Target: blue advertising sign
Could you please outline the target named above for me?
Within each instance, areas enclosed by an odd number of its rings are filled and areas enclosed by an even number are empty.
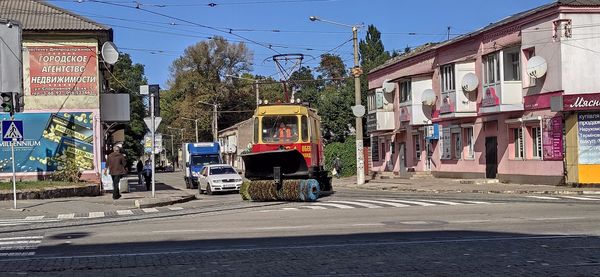
[[[26,123],[27,131],[23,134],[23,141],[15,142],[15,162],[17,172],[46,172],[56,170],[60,165],[60,160],[74,160],[82,170],[93,170],[94,155],[93,146],[93,114],[89,112],[71,112],[69,113],[15,113],[15,118]],[[9,142],[3,142],[0,151],[0,173],[11,172],[11,155]],[[0,115],[1,120],[8,120],[9,114]],[[2,136],[7,134],[3,125]]]
[[[578,113],[578,120],[579,164],[600,164],[600,113]]]
[[[18,121],[4,120],[6,121],[2,121],[2,141],[9,141],[7,142],[16,141],[23,141],[24,137],[23,136],[23,123],[22,121]]]

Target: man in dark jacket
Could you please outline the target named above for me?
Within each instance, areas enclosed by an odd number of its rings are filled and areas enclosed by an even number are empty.
[[[141,158],[137,161],[136,168],[138,176],[138,186],[141,186],[143,182],[142,179],[144,167],[144,165],[141,159]]]
[[[112,153],[108,155],[106,162],[107,166],[105,170],[105,175],[107,169],[112,177],[113,185],[113,199],[118,199],[122,196],[119,191],[119,183],[122,177],[127,173],[126,166],[126,160],[124,155],[120,153],[120,146],[114,146]]]

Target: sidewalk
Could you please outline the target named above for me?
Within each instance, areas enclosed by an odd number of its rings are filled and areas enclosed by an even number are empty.
[[[560,186],[542,185],[502,183],[494,182],[494,180],[476,179],[458,179],[440,178],[418,179],[367,179],[365,185],[356,185],[356,176],[351,177],[334,179],[333,183],[334,189],[339,188],[359,189],[389,191],[428,193],[490,193],[513,194],[600,194],[600,188],[588,187],[590,188],[582,187],[578,188],[567,186]]]
[[[7,218],[49,218],[73,218],[100,217],[112,215],[116,215],[135,214],[134,210],[144,209],[155,213],[158,209],[150,209],[150,208],[170,205],[190,201],[197,198],[193,190],[189,190],[179,184],[167,184],[161,178],[161,174],[157,174],[156,179],[155,199],[151,197],[151,191],[146,191],[145,185],[138,186],[138,179],[136,175],[128,175],[127,177],[129,184],[130,192],[121,192],[122,197],[117,200],[112,200],[112,192],[105,192],[103,196],[89,197],[78,197],[32,200],[17,200],[17,206],[18,210],[10,210],[13,206],[13,201],[0,201],[0,219]]]

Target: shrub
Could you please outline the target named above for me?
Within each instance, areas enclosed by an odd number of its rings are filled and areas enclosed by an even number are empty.
[[[78,163],[77,159],[70,157],[66,155],[57,156],[55,161],[57,165],[56,169],[50,176],[50,180],[54,181],[71,182],[78,182],[82,172]]]
[[[342,166],[341,176],[345,177],[355,175],[356,173],[356,143],[355,137],[347,137],[344,143],[338,142],[331,143],[325,146],[325,168],[331,171],[333,168],[333,162],[336,156],[340,158]]]

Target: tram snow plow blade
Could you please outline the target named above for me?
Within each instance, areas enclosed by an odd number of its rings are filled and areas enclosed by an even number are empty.
[[[274,168],[279,166],[283,179],[304,179],[308,178],[309,174],[305,159],[299,151],[293,149],[291,150],[279,150],[253,153],[243,154],[242,157],[245,167],[245,177],[250,180],[273,180],[274,176]]]

